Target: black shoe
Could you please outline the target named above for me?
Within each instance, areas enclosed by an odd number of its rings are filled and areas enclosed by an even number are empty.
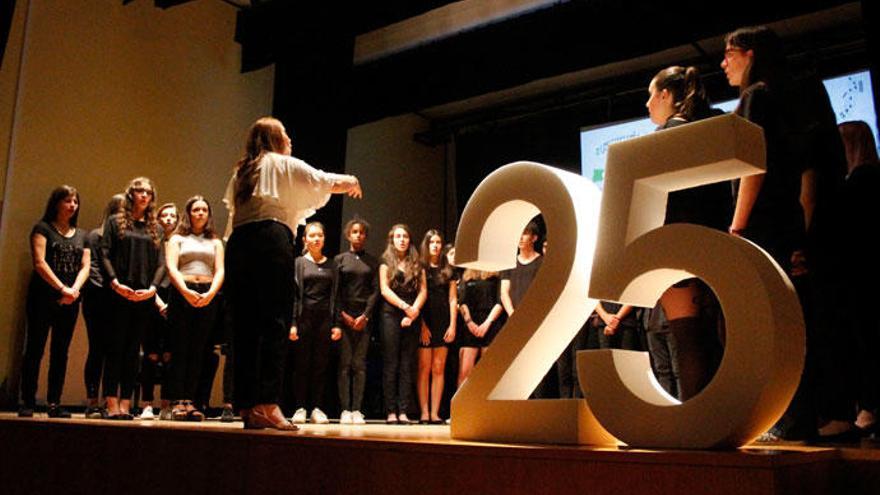
[[[105,419],[105,410],[98,406],[90,406],[85,409],[84,415],[85,419]]]
[[[67,419],[71,418],[71,413],[58,405],[50,405],[48,409],[48,417],[53,418],[63,419]]]
[[[232,408],[224,407],[220,417],[220,422],[229,423],[234,422],[235,418]]]
[[[23,406],[19,409],[18,413],[18,417],[25,418],[32,418],[34,415],[34,411],[33,407]]]

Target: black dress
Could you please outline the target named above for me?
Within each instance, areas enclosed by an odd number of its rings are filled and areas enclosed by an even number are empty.
[[[446,345],[444,337],[450,323],[449,286],[454,280],[454,272],[444,276],[442,269],[438,267],[427,267],[426,272],[428,295],[427,301],[423,311],[423,319],[431,333],[431,339],[428,345],[421,344],[422,347],[440,347]]]
[[[499,289],[500,281],[499,277],[491,277],[484,280],[474,279],[463,282],[461,305],[467,306],[472,320],[478,325],[484,322],[491,312],[495,305],[500,304]],[[478,338],[466,327],[459,332],[461,347],[487,347],[499,332],[503,323],[500,317],[491,324],[490,328],[483,337]]]

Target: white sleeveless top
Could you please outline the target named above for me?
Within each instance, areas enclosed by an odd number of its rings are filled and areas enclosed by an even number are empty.
[[[179,244],[178,271],[185,276],[204,276],[213,278],[214,274],[215,260],[215,244],[213,239],[207,239],[202,235],[191,234],[186,236],[175,234],[170,241]]]

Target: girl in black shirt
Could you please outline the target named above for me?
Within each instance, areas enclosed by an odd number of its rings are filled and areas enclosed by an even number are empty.
[[[481,353],[485,352],[499,331],[503,323],[502,317],[504,312],[501,302],[500,293],[500,287],[501,281],[498,273],[467,269],[462,276],[460,286],[459,303],[459,310],[466,328],[459,332],[460,340],[458,385],[460,386],[469,375]]]
[[[293,342],[295,364],[293,380],[296,409],[292,419],[293,423],[305,423],[308,409],[312,409],[310,419],[312,423],[325,424],[329,421],[324,411],[325,405],[326,374],[331,342],[341,339],[341,329],[334,324],[334,304],[337,287],[337,271],[335,262],[323,255],[325,228],[320,222],[312,222],[306,225],[303,239],[305,246],[304,255],[295,260],[295,271],[299,297],[296,302],[294,316],[289,338]]]
[[[380,289],[385,301],[382,313],[383,387],[387,417],[386,422],[390,424],[408,424],[407,410],[411,398],[413,369],[421,327],[420,312],[427,298],[426,278],[415,249],[412,245],[410,231],[406,225],[397,224],[389,231],[387,244],[379,270]]]
[[[123,194],[115,194],[105,208],[100,226],[86,234],[86,244],[90,252],[90,271],[89,278],[82,291],[83,311],[88,337],[88,353],[84,369],[84,375],[88,402],[85,412],[86,419],[102,419],[105,411],[99,406],[99,391],[106,355],[112,320],[111,293],[101,254],[101,241],[106,220],[118,211],[125,199]]]
[[[420,423],[442,424],[442,420],[439,416],[439,408],[443,393],[446,357],[448,349],[446,345],[454,341],[456,332],[456,316],[457,300],[457,282],[443,250],[443,239],[438,230],[432,229],[426,233],[421,244],[421,260],[426,273],[427,289],[427,302],[423,313],[419,354],[418,391],[421,412]]]
[[[33,417],[40,363],[51,327],[52,335],[47,397],[49,417],[69,418],[70,414],[59,406],[66,372],[68,351],[78,314],[81,288],[88,278],[90,265],[90,251],[85,245],[85,232],[76,227],[79,209],[79,194],[75,188],[66,185],[56,188],[50,195],[42,220],[31,231],[31,245],[34,269],[28,292],[26,312],[27,316],[27,328],[26,347],[22,367],[21,393],[23,404],[19,411],[19,417]]]
[[[335,257],[335,261],[339,275],[336,308],[337,324],[342,330],[338,385],[342,412],[340,418],[340,424],[365,424],[361,408],[366,378],[366,359],[370,338],[370,321],[379,295],[378,278],[378,260],[364,250],[370,225],[362,219],[353,219],[346,224],[345,233],[350,243],[350,250]]]
[[[138,355],[144,334],[153,321],[154,299],[157,287],[164,275],[164,264],[160,262],[161,232],[155,217],[155,192],[150,179],[141,177],[132,180],[127,189],[125,201],[119,211],[105,223],[102,241],[102,257],[111,288],[115,293],[113,300],[113,325],[105,368],[103,388],[108,416],[112,419],[134,419],[130,413],[130,399],[136,383],[138,368]]]

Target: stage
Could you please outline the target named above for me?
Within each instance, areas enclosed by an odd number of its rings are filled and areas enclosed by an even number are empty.
[[[375,423],[364,425],[305,425],[295,433],[243,430],[241,423],[145,421],[125,422],[81,419],[57,420],[43,418],[20,419],[11,413],[0,414],[0,442],[4,453],[0,468],[0,492],[8,494],[130,494],[134,493],[191,494],[249,493],[383,494],[448,493],[464,494],[565,493],[614,494],[772,494],[877,493],[880,488],[880,449],[793,446],[749,447],[735,451],[661,451],[538,445],[485,444],[451,440],[448,426],[394,426]]]

